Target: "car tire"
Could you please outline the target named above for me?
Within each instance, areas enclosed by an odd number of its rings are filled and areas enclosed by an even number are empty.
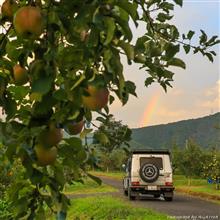
[[[136,197],[133,195],[132,196],[131,189],[129,186],[128,191],[128,196],[129,200],[135,200]]]
[[[124,195],[127,196],[128,196],[128,190],[124,190]]]
[[[164,197],[165,201],[172,201],[173,199],[173,197]]]
[[[160,196],[160,194],[156,194],[155,193],[154,198],[159,198]]]
[[[140,169],[140,176],[142,179],[142,180],[146,182],[151,183],[157,180],[159,176],[159,171],[158,167],[153,164],[147,163],[145,164],[143,164]]]

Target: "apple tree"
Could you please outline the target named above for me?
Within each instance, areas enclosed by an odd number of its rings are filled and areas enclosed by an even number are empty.
[[[174,15],[174,6],[182,6],[182,0],[167,1],[163,0],[71,0],[5,0],[1,6],[0,27],[0,105],[2,109],[2,115],[0,123],[0,140],[6,148],[5,155],[11,164],[18,160],[22,163],[24,168],[20,176],[11,186],[8,193],[12,206],[12,214],[14,219],[45,219],[45,207],[48,206],[61,219],[65,217],[69,202],[68,198],[61,192],[68,181],[63,174],[63,169],[72,168],[75,180],[80,178],[82,172],[86,172],[85,167],[87,162],[91,162],[89,148],[83,145],[80,137],[63,138],[63,128],[69,132],[80,133],[82,129],[81,125],[83,120],[92,121],[92,111],[109,113],[109,107],[117,96],[124,106],[127,102],[130,95],[135,95],[135,84],[125,79],[123,72],[123,65],[121,58],[126,56],[128,64],[138,63],[146,72],[146,87],[156,81],[166,90],[167,86],[171,86],[174,74],[169,67],[174,66],[185,68],[185,62],[176,56],[182,47],[187,52],[200,53],[212,61],[216,53],[210,48],[219,42],[217,35],[209,38],[203,29],[197,45],[191,45],[194,30],[181,35],[176,27],[170,21]],[[146,27],[145,35],[133,40],[133,34],[135,30],[131,29],[131,22],[137,27],[141,21]],[[89,132],[85,128],[84,133]]]
[[[208,160],[207,161],[204,165],[203,163],[203,176],[207,178],[213,183],[215,184],[216,188],[216,190],[220,190],[220,156],[217,150],[215,148],[211,150],[210,155],[207,155]]]
[[[104,120],[103,117],[97,117],[96,120],[97,121],[101,122],[101,124],[98,128],[94,133],[93,139],[93,143],[96,150],[99,154],[99,156],[97,155],[99,157],[100,167],[104,168],[108,172],[110,167],[111,170],[117,169],[120,169],[122,165],[125,161],[128,156],[127,154],[128,152],[129,146],[130,148],[129,142],[131,139],[131,129],[129,129],[127,125],[123,125],[121,121],[116,121],[113,116],[114,115],[108,114],[110,115],[101,114],[105,116]],[[92,125],[96,126],[94,123]]]
[[[202,170],[203,170],[203,166],[202,159],[203,161],[203,156],[201,148],[193,139],[188,139],[190,140],[186,140],[186,145],[182,152],[182,158],[179,158],[180,160],[178,164],[180,168],[181,173],[183,173],[188,179],[188,186],[192,185],[191,184],[192,177],[197,176],[201,176]]]

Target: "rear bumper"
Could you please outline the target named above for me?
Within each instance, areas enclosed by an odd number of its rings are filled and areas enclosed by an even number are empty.
[[[149,186],[132,186],[130,187],[132,194],[148,194],[155,195],[162,194],[173,193],[173,192],[175,188],[172,186],[156,186],[156,189],[154,189]]]

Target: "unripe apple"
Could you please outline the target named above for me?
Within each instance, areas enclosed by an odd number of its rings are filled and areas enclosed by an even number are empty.
[[[94,85],[89,85],[86,91],[88,94],[89,95],[84,95],[82,96],[82,100],[84,107],[89,108],[87,109],[92,110],[94,111],[99,110],[107,105],[109,96],[109,92],[108,89],[104,87],[100,88]]]
[[[55,162],[57,155],[57,148],[54,146],[50,148],[47,148],[40,144],[36,144],[38,145],[35,145],[34,149],[36,154],[37,160],[37,164],[41,166],[45,166],[53,164]]]
[[[19,35],[20,35],[25,38],[37,38],[43,31],[43,19],[42,17],[40,8],[31,6],[24,6],[17,11],[14,17],[14,21],[13,21],[16,33]]]
[[[38,60],[34,60],[30,65],[29,68],[30,76],[30,80],[31,82],[42,77],[46,75],[45,69],[45,65],[46,65],[44,61],[42,60],[36,59]]]
[[[67,122],[66,126],[65,124],[65,130],[68,134],[72,135],[76,135],[80,133],[82,130],[84,125],[84,121],[82,120],[78,122],[74,121],[71,121]]]
[[[28,82],[28,75],[27,70],[23,67],[22,67],[18,64],[16,64],[13,68],[13,75],[14,83],[17,85],[23,85]]]
[[[7,19],[11,21],[13,18],[13,16],[17,8],[17,3],[13,0],[5,0],[1,7],[2,17]]]
[[[51,124],[50,123],[49,128],[48,128],[40,133],[40,134],[37,141],[42,145],[46,147],[49,147],[57,145],[62,139],[63,135],[62,129],[58,128],[56,128],[55,124]]]

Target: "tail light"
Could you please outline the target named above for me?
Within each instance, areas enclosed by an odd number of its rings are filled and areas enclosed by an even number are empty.
[[[131,182],[131,185],[134,186],[139,186],[140,185],[139,181],[135,181],[137,182]]]
[[[172,186],[174,184],[171,182],[165,182],[165,185],[168,186]]]

